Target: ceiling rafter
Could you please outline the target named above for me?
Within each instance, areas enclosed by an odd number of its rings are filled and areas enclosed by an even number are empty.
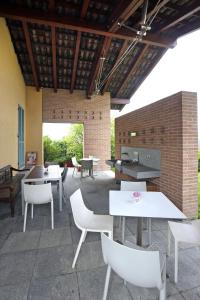
[[[120,93],[120,92],[128,81],[129,80],[129,76],[135,72],[140,64],[142,60],[144,55],[145,55],[147,51],[149,46],[147,44],[142,50],[139,55],[137,59],[133,61],[133,62],[129,67],[128,71],[122,82],[120,86],[116,92],[115,95],[119,95]]]
[[[87,14],[87,12],[89,5],[90,0],[84,0],[83,3],[80,18],[81,16],[81,19],[85,18]]]
[[[81,32],[79,31],[78,30],[76,42],[76,46],[73,65],[72,75],[70,88],[70,92],[73,93],[74,86],[75,82],[77,69],[78,59],[79,52],[80,46],[81,36]]]
[[[114,32],[106,31],[104,26],[91,24],[83,20],[79,21],[75,18],[57,16],[55,13],[50,13],[44,16],[44,14],[35,10],[25,9],[20,8],[20,9],[4,5],[0,5],[0,16],[7,17],[11,19],[23,21],[31,23],[36,23],[51,26],[53,22],[55,27],[90,33],[103,36],[105,37],[116,38],[124,40],[128,40],[132,41],[137,35],[133,32],[128,30],[120,29],[116,33]],[[168,38],[164,38],[156,34],[150,34],[149,32],[148,36],[142,39],[141,43],[158,46],[160,47],[169,48],[174,47],[176,43],[174,39]]]
[[[56,54],[56,31],[55,26],[53,26],[51,27],[52,33],[52,54],[53,70],[53,80],[54,88],[54,92],[57,92],[57,71]]]
[[[168,49],[163,49],[161,53],[157,56],[152,65],[146,70],[145,75],[141,81],[135,86],[134,87],[134,88],[130,90],[130,95],[133,95],[135,92],[139,87],[142,83],[147,77],[152,70],[160,60],[163,56],[167,50]]]
[[[157,29],[157,31],[162,32],[170,28],[183,21],[187,18],[199,11],[200,11],[200,5],[195,4],[195,5],[192,6],[190,11],[186,10],[186,9],[181,11],[175,18],[174,18],[169,19],[168,17],[168,22],[163,26]]]
[[[39,91],[39,85],[36,69],[35,63],[34,59],[33,54],[31,43],[30,37],[28,29],[28,26],[26,22],[24,21],[23,20],[22,25],[23,29],[26,43],[26,45],[29,57],[31,65],[33,77],[34,83],[35,86],[37,91]]]
[[[145,0],[132,0],[131,3],[127,0],[121,0],[119,4],[116,9],[111,16],[109,24],[109,31],[114,32],[118,29],[119,29],[118,22],[124,22],[132,15],[133,15],[136,10],[141,6],[144,1]]]
[[[157,5],[153,8],[155,9],[153,9],[147,14],[147,18],[150,18],[151,17],[164,6],[170,1],[172,0],[162,0],[164,1],[160,2],[161,3]]]
[[[48,7],[50,11],[55,11],[55,0],[49,0],[49,1],[48,5],[49,3]]]
[[[91,71],[90,77],[88,83],[89,81],[89,84],[87,90],[87,96],[90,97],[92,93],[94,86],[96,77],[97,77],[98,72],[100,63],[100,59],[101,57],[105,57],[105,55],[107,52],[109,48],[111,41],[111,39],[106,37],[105,36],[103,43],[102,41],[102,45],[101,49],[99,46],[99,50],[97,54],[95,62]]]
[[[128,46],[128,42],[126,41],[124,41],[122,48],[121,48],[117,57],[114,65],[110,72],[111,73],[109,77],[108,77],[102,91],[103,94],[105,92],[112,79],[113,74],[112,72],[117,64],[118,64],[119,60],[127,48]]]

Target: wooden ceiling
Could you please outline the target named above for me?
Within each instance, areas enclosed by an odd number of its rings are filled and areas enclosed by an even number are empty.
[[[94,93],[96,80],[99,74],[101,63],[101,57],[105,58],[102,71],[101,83],[103,81],[100,92],[110,91],[111,95],[111,109],[122,109],[163,55],[167,49],[175,46],[177,38],[190,32],[200,28],[200,0],[150,0],[146,17],[156,16],[151,25],[151,29],[143,39],[136,44],[116,70],[112,72],[126,50],[136,37],[136,33],[128,29],[128,27],[139,29],[144,0],[57,0],[9,0],[0,2],[0,16],[5,17],[26,85],[35,86],[38,91],[42,87],[53,88],[55,92],[59,89],[68,89],[72,94],[74,90],[84,90],[88,98]],[[126,26],[120,27],[118,22]]]

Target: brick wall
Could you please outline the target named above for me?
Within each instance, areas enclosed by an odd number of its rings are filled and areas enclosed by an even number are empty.
[[[116,158],[120,158],[121,146],[138,147],[156,149],[160,149],[161,153],[161,177],[151,181],[158,185],[159,190],[165,194],[189,217],[197,217],[197,153],[198,149],[197,134],[197,97],[196,93],[184,92],[180,92],[137,110],[116,119],[115,127],[116,137]],[[129,131],[135,131],[139,134],[135,137],[130,137],[128,134]],[[117,172],[116,176],[121,176]]]
[[[102,96],[96,96],[91,99],[86,99],[84,91],[74,91],[71,95],[69,91],[63,90],[58,90],[56,94],[50,89],[43,89],[43,122],[60,123],[82,123],[84,126],[84,141],[83,150],[85,158],[91,155],[101,158],[98,165],[98,170],[107,170],[108,166],[104,163],[106,159],[110,158],[110,94],[106,93]]]

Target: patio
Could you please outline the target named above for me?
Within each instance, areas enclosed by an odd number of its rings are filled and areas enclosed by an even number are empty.
[[[27,221],[27,233],[22,233],[23,221],[21,214],[20,196],[16,206],[16,214],[15,218],[10,218],[9,205],[0,203],[1,218],[0,229],[0,299],[56,299],[95,300],[102,299],[106,270],[106,266],[103,261],[99,234],[89,233],[82,247],[75,270],[71,266],[75,250],[81,233],[74,224],[69,201],[69,197],[77,188],[81,188],[86,205],[98,213],[108,213],[108,191],[119,189],[119,185],[115,183],[114,175],[111,171],[99,172],[95,179],[88,178],[80,179],[80,174],[72,178],[72,169],[70,169],[65,184],[65,192],[68,198],[62,212],[58,212],[57,190],[54,186],[55,220],[55,230],[50,230],[50,206],[43,206],[35,207],[35,216],[32,222],[29,215]],[[177,285],[173,284],[174,264],[173,256],[167,259],[167,299],[200,299],[200,280],[198,262],[200,258],[200,253],[198,247],[188,247],[184,245],[180,250],[179,265],[179,280]],[[153,289],[149,290],[136,287],[130,285],[124,286],[122,279],[112,273],[109,299],[157,299],[158,291]],[[160,244],[164,252],[166,252],[167,242],[167,221],[153,220],[152,225],[152,242]],[[136,229],[136,224],[134,218],[127,218],[126,239],[134,241],[134,237]],[[114,231],[114,239],[120,239],[120,233],[116,225]],[[144,232],[144,245],[147,241],[147,232]]]

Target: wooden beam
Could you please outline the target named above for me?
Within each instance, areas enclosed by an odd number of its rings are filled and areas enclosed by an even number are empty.
[[[111,104],[114,104],[125,105],[130,103],[130,99],[122,98],[111,98]]]
[[[88,8],[90,0],[84,0],[83,3],[80,18],[81,16],[81,19],[85,18],[87,13]]]
[[[155,58],[152,65],[151,63],[149,67],[146,71],[145,76],[143,76],[140,82],[135,86],[134,87],[130,92],[130,98],[132,97],[135,92],[148,76],[149,74],[158,63],[163,56],[167,50],[168,49],[162,49],[161,53],[156,57],[156,60]]]
[[[49,0],[49,1],[48,5],[49,3],[48,8],[50,11],[55,11],[55,0]]]
[[[26,22],[46,25],[50,26],[54,25],[55,27],[90,33],[103,36],[105,37],[122,39],[125,40],[132,40],[137,37],[134,32],[126,30],[121,29],[116,33],[110,32],[105,30],[105,27],[97,24],[90,24],[83,20],[79,21],[75,18],[67,18],[62,16],[58,16],[54,13],[48,12],[50,13],[46,14],[34,10],[9,7],[11,6],[0,5],[0,16],[6,17],[11,19],[18,20]],[[155,34],[150,34],[146,37],[142,39],[141,43],[153,45],[166,48],[174,47],[174,39],[167,38],[167,39]]]
[[[22,23],[22,25],[23,29],[26,43],[27,50],[29,57],[31,65],[33,77],[34,83],[35,86],[37,91],[39,91],[39,84],[37,76],[36,68],[34,59],[33,54],[31,43],[30,37],[27,24],[24,20]]]
[[[147,19],[151,17],[159,10],[169,2],[171,0],[164,0],[160,2],[161,3],[157,5],[159,6],[156,5],[153,10],[150,11],[147,15]]]
[[[112,69],[111,70],[111,75],[108,77],[106,82],[102,90],[102,92],[103,94],[106,90],[112,79],[113,74],[112,72],[117,64],[118,64],[119,60],[127,48],[128,46],[128,42],[126,41],[124,41],[122,48],[120,50],[115,63]]]
[[[165,31],[170,28],[183,21],[187,18],[199,11],[200,11],[200,5],[195,4],[195,5],[192,6],[191,10],[188,11],[188,9],[181,10],[177,17],[173,18],[168,18],[168,21],[164,26],[157,30],[158,31],[162,32]]]
[[[99,46],[99,50],[97,54],[95,62],[93,63],[93,67],[90,74],[89,82],[87,90],[87,96],[89,96],[90,97],[94,88],[95,80],[97,76],[99,68],[100,63],[100,59],[101,57],[105,57],[110,45],[111,41],[112,40],[106,37],[103,42],[101,48]]]
[[[139,55],[137,59],[135,59],[131,65],[130,64],[129,69],[126,75],[125,75],[123,80],[120,86],[115,94],[115,95],[119,95],[121,90],[122,90],[124,86],[125,86],[129,79],[129,76],[134,73],[137,69],[139,65],[140,65],[144,55],[145,55],[147,51],[149,46],[147,44],[143,49]]]
[[[130,3],[130,0],[122,0],[112,14],[110,19],[109,26],[109,31],[114,32],[118,29],[119,29],[118,22],[125,22],[130,16],[134,14],[137,9],[141,6],[144,1],[145,0],[132,0]]]
[[[77,69],[78,58],[80,46],[81,36],[81,32],[79,32],[77,33],[76,46],[74,58],[73,67],[71,82],[70,91],[72,94],[73,92],[75,81]]]
[[[53,26],[51,27],[52,35],[52,54],[53,70],[53,80],[54,88],[54,92],[57,92],[57,71],[56,54],[56,36],[55,27]]]

